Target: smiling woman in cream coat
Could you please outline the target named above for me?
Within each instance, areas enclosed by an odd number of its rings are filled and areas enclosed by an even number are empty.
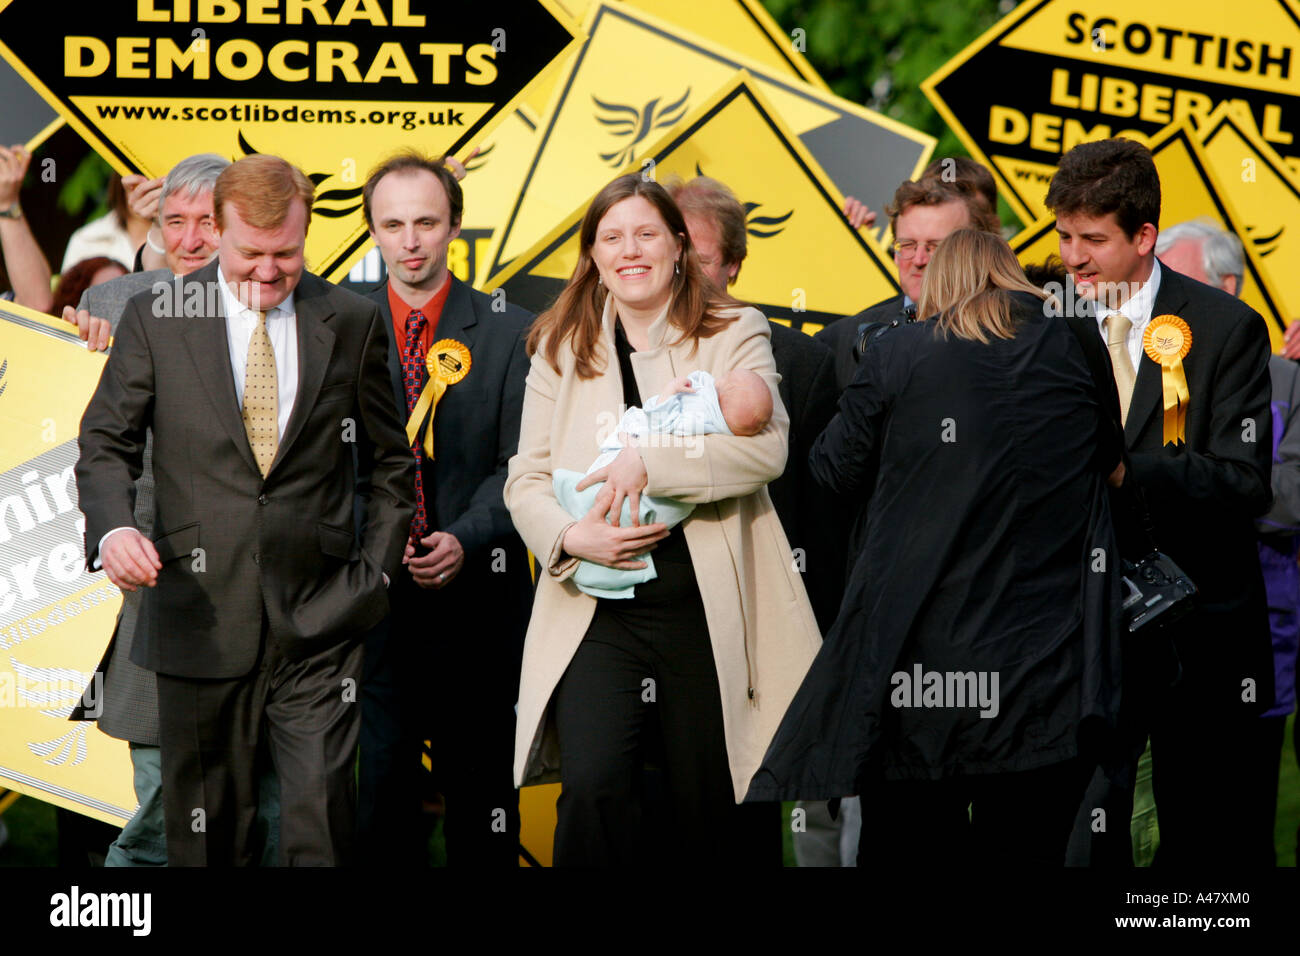
[[[820,643],[817,626],[789,545],[765,488],[785,467],[788,417],[780,401],[767,321],[759,312],[725,299],[703,279],[680,214],[661,188],[634,175],[615,180],[596,198],[583,223],[580,263],[555,309],[581,314],[566,326],[560,316],[539,319],[526,391],[518,453],[511,461],[504,495],[517,529],[538,560],[538,585],[524,652],[518,711],[515,766],[516,785],[563,782],[556,839],[556,863],[625,863],[637,847],[640,813],[631,761],[609,775],[631,782],[607,781],[596,767],[596,794],[582,793],[560,762],[555,694],[581,647],[591,652],[601,616],[625,613],[628,604],[584,595],[571,579],[579,561],[565,545],[592,560],[591,535],[608,539],[605,565],[625,567],[652,542],[668,552],[662,525],[617,530],[590,514],[580,522],[562,508],[551,489],[556,468],[584,472],[600,452],[600,442],[619,419],[627,392],[620,371],[620,341],[641,398],[659,394],[672,379],[700,369],[718,376],[745,367],[764,377],[772,391],[773,413],[768,424],[754,436],[710,435],[626,450],[630,471],[619,472],[620,461],[600,473],[609,488],[677,499],[697,506],[673,534],[683,534],[690,572],[679,603],[702,605],[719,700],[685,702],[665,684],[657,697],[659,709],[700,706],[684,725],[661,722],[665,737],[706,738],[719,711],[726,767],[716,767],[727,804],[740,801]],[[670,815],[692,820],[690,777],[714,773],[708,757],[668,766]],[[583,669],[584,703],[641,690],[633,668],[612,691],[605,683],[608,671]],[[567,726],[582,728],[584,757],[604,741],[588,744],[585,735],[627,718],[625,705],[615,719],[594,707]],[[671,631],[675,600],[655,606],[634,648],[655,643],[660,616]],[[672,321],[692,292],[706,317],[691,337]],[[668,764],[682,751],[683,740],[665,739]],[[611,743],[616,763],[637,744]],[[629,485],[619,475],[641,475]],[[582,788],[594,777],[584,769]],[[585,341],[588,363],[578,357]],[[707,827],[695,836],[710,841]]]

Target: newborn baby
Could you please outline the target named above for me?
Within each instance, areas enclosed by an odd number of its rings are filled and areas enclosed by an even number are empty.
[[[746,437],[758,434],[770,420],[773,409],[772,393],[763,378],[749,369],[734,369],[715,380],[708,372],[698,371],[671,381],[663,393],[648,400],[642,408],[628,408],[615,430],[601,443],[601,452],[583,475],[558,468],[553,475],[553,487],[560,504],[577,519],[589,512],[604,483],[599,482],[578,493],[575,489],[582,478],[609,465],[623,449],[625,438],[644,439],[652,435],[690,436],[720,434]],[[657,577],[649,553],[639,557],[648,567],[638,570],[615,569],[581,560],[573,578],[581,591],[596,597],[633,598],[634,585]],[[641,495],[638,518],[642,525],[661,522],[672,528],[690,514],[694,506],[671,499],[656,499]],[[623,501],[620,526],[631,526],[630,500]]]

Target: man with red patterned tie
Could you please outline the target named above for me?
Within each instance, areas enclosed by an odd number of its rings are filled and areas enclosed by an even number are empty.
[[[525,548],[515,532],[502,495],[507,465],[516,450],[528,362],[523,340],[533,315],[473,289],[448,271],[448,247],[458,237],[463,199],[457,178],[443,161],[403,152],[377,167],[364,186],[364,209],[370,232],[386,263],[389,279],[368,295],[387,320],[393,397],[417,463],[416,509],[400,579],[392,584],[390,618],[367,638],[363,694],[360,795],[362,858],[376,864],[419,865],[425,858],[422,827],[417,826],[422,778],[419,743],[430,741],[432,787],[444,797],[447,862],[456,866],[517,866],[518,806],[512,775],[514,719],[522,644],[533,592]]]

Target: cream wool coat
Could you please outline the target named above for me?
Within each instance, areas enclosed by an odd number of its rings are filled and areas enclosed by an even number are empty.
[[[717,377],[738,366],[753,370],[767,381],[774,397],[772,421],[756,436],[707,435],[639,448],[649,477],[644,494],[677,498],[698,506],[682,525],[698,581],[710,633],[721,697],[725,739],[737,803],[743,798],[782,717],[817,652],[821,637],[799,573],[765,485],[784,471],[787,453],[788,416],[779,397],[768,322],[756,309],[744,308],[726,329],[697,343],[670,344],[680,333],[667,324],[667,308],[648,330],[649,347],[631,356],[640,394],[658,395],[671,379],[701,368]],[[551,697],[593,618],[597,600],[580,592],[571,579],[578,559],[562,558],[562,537],[575,520],[560,505],[551,490],[554,467],[584,472],[600,451],[600,442],[620,418],[623,396],[614,341],[612,299],[607,299],[603,319],[604,374],[586,381],[575,375],[572,350],[562,349],[558,376],[540,353],[534,356],[528,377],[518,452],[511,460],[504,495],[517,530],[539,562],[539,579],[525,645],[518,708],[514,773],[517,787],[559,780],[559,750],[550,709]]]

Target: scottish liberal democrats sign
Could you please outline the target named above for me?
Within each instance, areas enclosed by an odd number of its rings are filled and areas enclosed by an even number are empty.
[[[991,167],[1009,204],[1027,222],[1043,214],[1045,193],[1060,156],[1080,142],[1119,136],[1147,141],[1171,124],[1207,118],[1221,102],[1234,101],[1262,139],[1300,170],[1300,2],[1289,0],[1027,0],[922,84],[924,91],[974,156]]]
[[[340,277],[365,244],[360,191],[369,166],[403,145],[433,153],[454,152],[489,131],[497,117],[514,108],[524,87],[572,42],[567,16],[554,14],[550,0],[476,2],[451,5],[435,0],[138,0],[116,3],[76,0],[58,6],[63,31],[48,27],[49,5],[36,0],[0,1],[0,53],[119,171],[163,175],[178,159],[202,151],[236,158],[253,153],[276,153],[300,166],[318,187],[307,249],[310,267],[328,277]]]

